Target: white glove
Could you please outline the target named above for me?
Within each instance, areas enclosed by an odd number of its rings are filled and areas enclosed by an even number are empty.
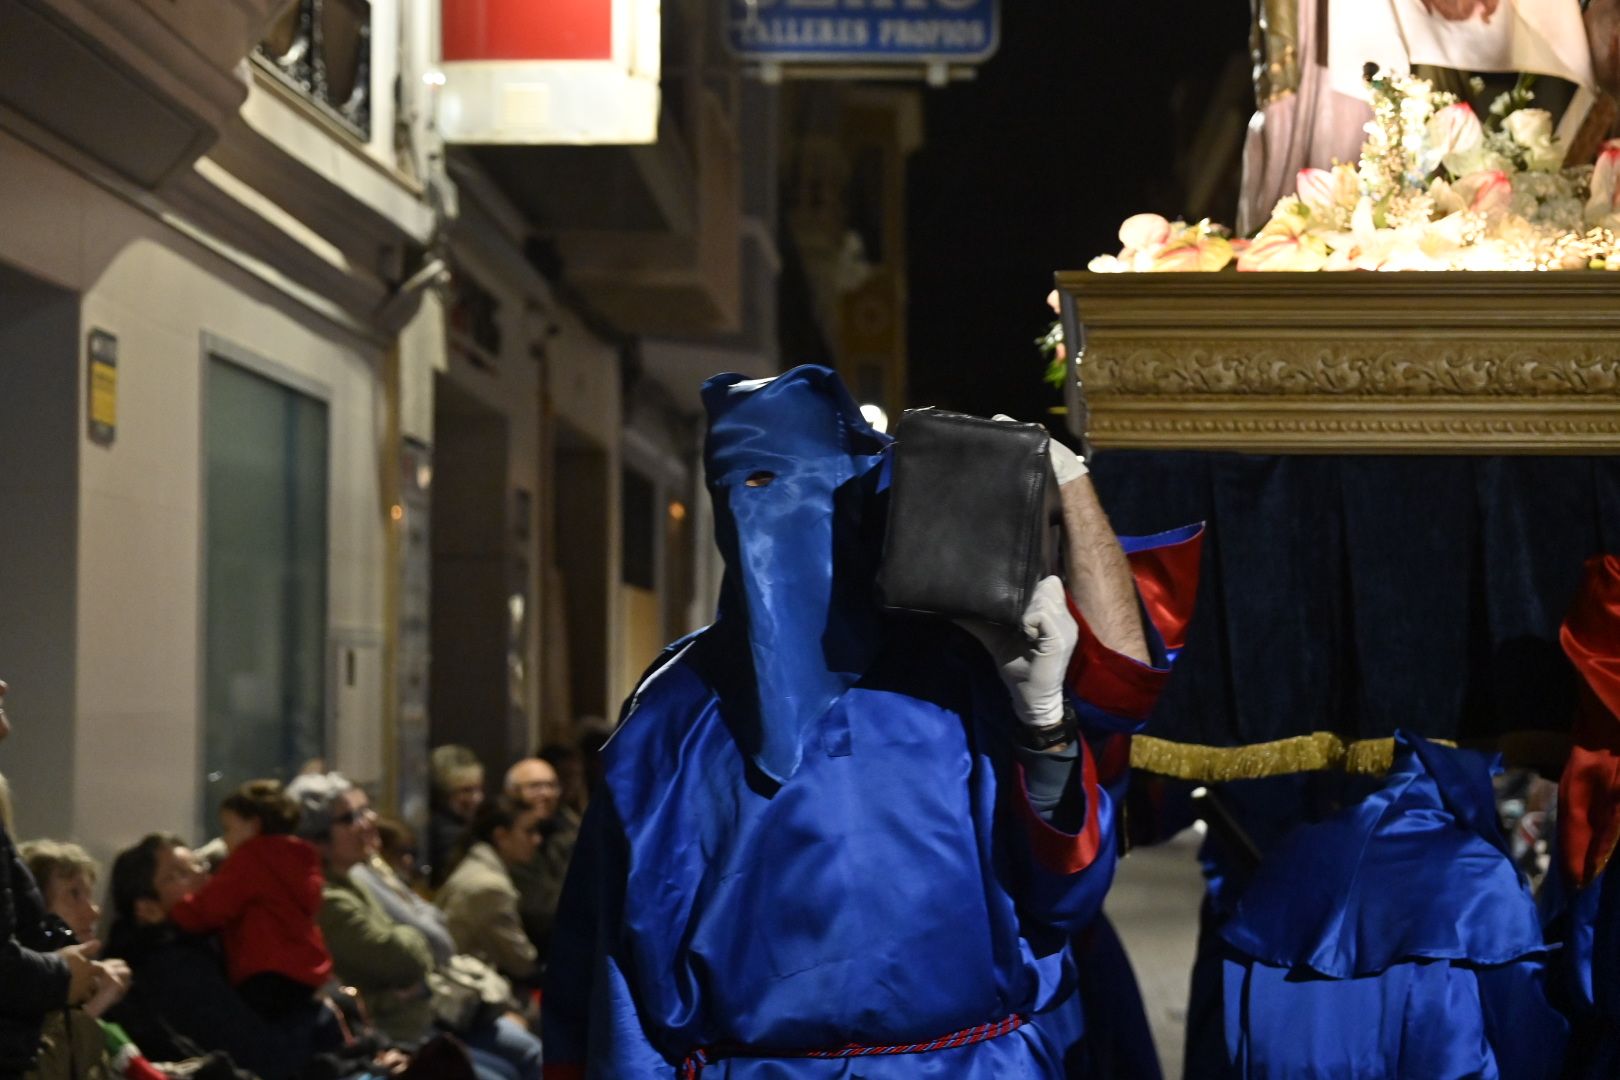
[[[1020,721],[1031,728],[1042,732],[1062,723],[1064,714],[1064,685],[1070,659],[1078,641],[1078,627],[1068,609],[1062,583],[1055,575],[1040,580],[1022,618],[1022,633],[980,622],[961,622],[988,650],[1011,694],[1013,706]]]
[[[1060,487],[1072,480],[1088,474],[1089,470],[1085,462],[1072,449],[1053,437],[1050,441],[1050,451],[1056,479]],[[991,418],[995,421],[1017,423],[1015,419],[1005,414],[998,413]]]

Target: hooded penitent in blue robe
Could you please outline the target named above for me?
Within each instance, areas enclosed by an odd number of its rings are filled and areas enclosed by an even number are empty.
[[[1222,934],[1233,953],[1224,966],[1227,1043],[1238,1076],[1268,1078],[1448,1080],[1452,1078],[1528,1080],[1559,1075],[1568,1028],[1547,1001],[1544,983],[1547,954],[1533,900],[1510,860],[1498,826],[1491,783],[1495,761],[1475,751],[1451,750],[1403,733],[1397,735],[1395,764],[1383,789],[1325,821],[1297,829],[1268,854]]]
[[[729,568],[716,625],[670,649],[628,702],[620,728],[603,752],[605,775],[586,816],[558,916],[543,1007],[547,1078],[756,1080],[1060,1078],[1084,1031],[1067,935],[1096,915],[1114,870],[1115,816],[1107,782],[1123,772],[1116,739],[1082,747],[1059,805],[1047,815],[1032,806],[1010,735],[1015,723],[1008,694],[979,643],[943,620],[884,615],[874,603],[873,580],[882,538],[881,464],[889,440],[869,427],[830,370],[804,366],[768,382],[719,375],[703,388],[711,423],[705,455],[719,545]],[[1070,677],[1093,727],[1128,733],[1145,717],[1165,674],[1105,650],[1083,629]],[[1144,596],[1187,592],[1163,581]]]

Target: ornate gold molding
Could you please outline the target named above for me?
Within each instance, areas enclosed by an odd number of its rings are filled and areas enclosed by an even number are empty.
[[[1100,447],[1228,449],[1268,452],[1390,453],[1610,452],[1620,448],[1620,274],[1059,274],[1059,286],[1077,297],[1084,333],[1081,374],[1091,409],[1091,438]]]
[[[1442,337],[1384,343],[1295,341],[1263,344],[1238,339],[1178,347],[1159,345],[1112,352],[1087,346],[1086,385],[1100,394],[1171,395],[1199,394],[1412,397],[1478,396],[1507,397],[1571,396],[1620,393],[1620,351],[1588,343],[1459,343]]]
[[[1330,409],[1299,400],[1210,401],[1185,398],[1125,401],[1104,399],[1100,407],[1093,398],[1091,436],[1097,446],[1116,448],[1229,449],[1265,453],[1608,453],[1620,448],[1620,403],[1510,403],[1480,407],[1461,404],[1414,408],[1404,401],[1361,399]]]

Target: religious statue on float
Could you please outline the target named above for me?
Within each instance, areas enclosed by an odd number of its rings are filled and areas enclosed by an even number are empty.
[[[1245,140],[1237,233],[1246,236],[1264,224],[1279,198],[1294,191],[1299,169],[1356,162],[1371,115],[1364,73],[1369,64],[1392,71],[1409,70],[1474,105],[1477,112],[1523,75],[1537,76],[1536,103],[1558,117],[1558,134],[1568,162],[1590,161],[1605,138],[1616,133],[1620,79],[1620,0],[1253,0],[1255,18],[1252,39],[1257,106]]]

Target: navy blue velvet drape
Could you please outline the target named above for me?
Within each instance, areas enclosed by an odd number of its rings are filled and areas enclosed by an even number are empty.
[[[1104,503],[1119,533],[1150,533],[1198,519],[1208,521],[1197,613],[1174,677],[1146,731],[1184,743],[1231,747],[1327,730],[1347,740],[1388,737],[1399,727],[1446,739],[1493,739],[1510,732],[1568,731],[1575,685],[1556,636],[1588,555],[1620,551],[1620,457],[1444,457],[1249,455],[1229,453],[1118,451],[1098,454],[1091,467]]]

